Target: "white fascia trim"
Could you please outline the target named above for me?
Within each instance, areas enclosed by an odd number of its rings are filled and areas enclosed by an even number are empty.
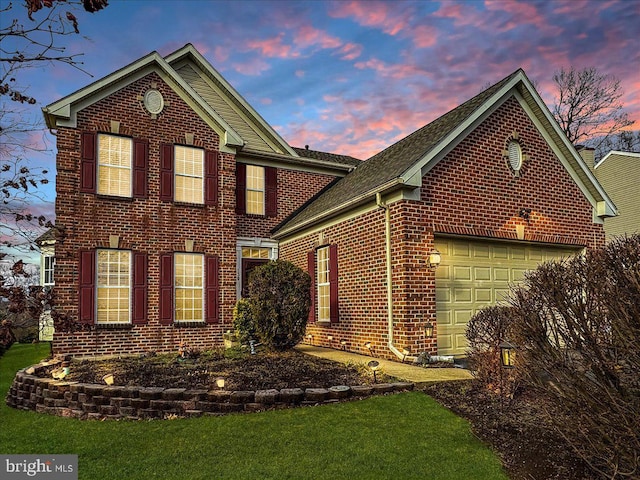
[[[369,200],[365,203],[346,209],[340,214],[336,214],[326,220],[314,223],[312,222],[307,222],[303,225],[290,230],[290,233],[278,234],[276,238],[280,239],[278,244],[284,245],[319,232],[328,228],[358,217],[371,211],[380,209],[376,202],[376,197],[375,193],[368,193]],[[411,196],[407,196],[405,190],[400,190],[394,192],[385,199],[385,203],[389,205],[398,201],[409,199],[417,200]],[[286,237],[285,240],[280,238]]]
[[[43,112],[50,128],[61,126],[76,128],[78,111],[112,94],[122,88],[123,82],[130,84],[154,71],[159,74],[190,107],[199,112],[201,116],[226,142],[227,146],[240,147],[245,143],[240,136],[209,106],[200,97],[172,68],[157,52],[153,52],[143,58],[44,108]]]
[[[394,187],[402,184],[401,178],[396,178],[377,188],[359,195],[339,205],[325,211],[303,222],[281,232],[273,237],[279,239],[300,230],[303,230],[311,226],[325,218],[329,220],[342,212],[347,212],[365,202],[370,197],[375,199],[375,194],[386,192]]]
[[[640,153],[634,152],[629,152],[612,150],[605,155],[594,167],[594,169],[596,169],[606,161],[609,157],[614,155],[621,156],[625,156],[635,158],[640,158]]]
[[[522,80],[524,85],[544,115],[550,127],[553,129],[570,153],[576,165],[589,180],[601,198],[596,200],[594,204],[595,209],[598,201],[604,201],[606,206],[604,215],[597,214],[600,216],[617,216],[618,214],[615,205],[593,174],[580,155],[575,147],[560,128],[558,124],[546,105],[536,90],[526,77],[522,75]],[[542,133],[546,131],[537,120],[531,109],[528,105],[526,111]],[[544,136],[551,147],[555,147],[555,142],[551,141],[549,136]],[[583,190],[587,189],[586,185],[581,181],[579,184]],[[520,96],[519,101],[523,106],[527,103]],[[561,160],[564,157],[556,153]]]
[[[171,54],[166,57],[166,62],[171,63],[188,54],[191,54],[195,60],[199,63],[202,70],[209,75],[215,78],[249,113],[260,126],[276,139],[285,152],[293,156],[298,156],[294,150],[263,118],[242,96],[204,57],[193,45],[189,43],[182,48]]]
[[[457,127],[439,143],[428,151],[429,152],[401,175],[403,181],[407,182],[420,176],[421,177],[427,173],[448,153],[459,143],[480,123],[487,117],[501,106],[509,97],[509,93],[517,84],[523,76],[520,72],[519,74],[491,97],[485,101],[483,105],[477,108],[473,114]]]
[[[592,205],[594,210],[594,217],[611,216],[616,216],[617,213],[612,203],[606,195],[600,185],[587,168],[585,172],[589,172],[589,178],[597,189],[599,193],[602,192],[602,199],[596,198],[587,187],[578,173],[557,144],[552,139],[548,132],[540,122],[522,96],[516,92],[515,97],[518,101],[545,140],[571,177],[574,182],[579,187],[583,194]],[[581,167],[584,163],[581,158],[574,158],[575,163]],[[575,151],[572,145],[569,152]],[[597,223],[601,223],[600,219]]]
[[[236,155],[236,162],[253,165],[270,166],[291,170],[310,172],[343,177],[357,167],[304,157],[298,157],[294,158],[281,154],[274,154],[243,149]]]

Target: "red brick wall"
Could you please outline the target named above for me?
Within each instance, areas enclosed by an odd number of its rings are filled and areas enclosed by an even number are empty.
[[[516,100],[511,98],[489,117],[424,177],[421,198],[429,207],[428,212],[436,232],[516,239],[515,224],[525,224],[525,240],[593,247],[603,245],[604,237],[602,225],[593,224],[593,208]],[[503,154],[508,140],[515,130],[524,153],[530,157],[525,161],[520,178],[511,173]],[[532,208],[529,223],[517,215],[521,208]]]
[[[433,246],[434,232],[516,240],[514,224],[525,221],[517,215],[521,208],[532,208],[530,221],[526,228],[526,240],[593,247],[604,244],[603,226],[593,223],[593,209],[516,101],[512,98],[489,117],[424,177],[420,201],[402,201],[390,205],[393,273],[394,345],[400,349],[409,345],[412,353],[427,351],[433,354],[437,352],[437,338],[425,338],[424,327],[427,322],[436,326],[435,272],[427,267],[427,257]],[[364,343],[371,340],[376,356],[396,358],[387,347],[387,327],[385,229],[384,210],[379,209],[322,230],[324,242],[338,244],[339,275],[340,323],[332,325],[311,324],[308,328],[313,344],[340,348],[340,338],[346,338],[348,350],[367,353]],[[518,132],[524,154],[530,156],[520,178],[513,177],[502,154],[507,140],[514,131]],[[280,255],[307,269],[306,253],[317,245],[318,233],[280,245]]]
[[[70,334],[59,332],[55,333],[54,350],[56,354],[94,355],[138,353],[146,351],[176,351],[181,340],[190,346],[202,349],[221,345],[223,332],[232,328],[232,310],[236,300],[236,236],[253,236],[268,237],[270,229],[331,180],[330,176],[284,170],[278,170],[278,218],[266,218],[243,216],[237,217],[235,211],[235,156],[221,153],[219,164],[219,200],[217,206],[191,206],[159,201],[160,147],[162,143],[185,142],[185,133],[194,133],[194,145],[210,150],[219,150],[219,137],[178,95],[155,74],[151,74],[78,112],[77,128],[58,128],[56,224],[65,230],[65,238],[56,244],[56,289],[58,309],[74,319],[78,319],[78,256],[80,250],[109,246],[109,235],[120,235],[120,248],[148,253],[148,321],[146,325],[136,325],[124,330],[99,330]],[[197,327],[162,326],[159,322],[159,258],[162,253],[184,250],[185,239],[195,240],[194,251],[220,256],[220,324]],[[120,121],[120,134],[149,140],[148,199],[115,199],[79,192],[80,168],[80,140],[82,131],[109,132],[111,120]],[[157,119],[152,119],[138,99],[150,86],[154,81],[165,98],[165,107]]]
[[[278,169],[277,176],[277,203],[278,215],[274,217],[266,217],[251,215],[240,215],[237,219],[237,232],[239,237],[247,237],[270,238],[271,230],[280,223],[309,199],[333,180],[335,176],[283,169]]]

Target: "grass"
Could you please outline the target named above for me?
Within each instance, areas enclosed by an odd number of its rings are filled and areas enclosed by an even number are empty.
[[[455,480],[460,479],[506,479],[498,458],[470,432],[469,424],[437,404],[433,399],[419,391],[325,406],[272,411],[260,413],[159,421],[83,421],[16,410],[0,404],[0,452],[7,454],[77,454],[79,458],[79,479],[86,479],[247,479],[316,479],[365,478],[369,479],[408,478]],[[0,360],[0,398],[4,398],[16,371],[48,355],[48,345],[14,345]]]

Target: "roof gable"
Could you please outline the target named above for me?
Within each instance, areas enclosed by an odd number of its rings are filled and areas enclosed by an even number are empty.
[[[422,177],[478,125],[508,98],[516,96],[563,164],[600,216],[611,216],[616,214],[615,207],[577,152],[564,135],[523,71],[519,69],[469,100],[404,138],[367,160],[321,195],[304,210],[292,218],[275,233],[279,237],[319,222],[333,215],[371,200],[376,194],[399,188],[420,188]]]
[[[298,155],[288,144],[192,45],[188,44],[165,58],[167,62],[186,83],[195,90],[199,97],[225,120],[242,138],[244,142],[243,148],[261,152],[271,152],[296,156]]]

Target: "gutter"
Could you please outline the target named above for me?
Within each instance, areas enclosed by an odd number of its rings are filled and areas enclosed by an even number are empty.
[[[390,207],[382,201],[381,192],[376,192],[376,202],[377,206],[385,210],[385,236],[386,258],[387,297],[388,340],[387,346],[397,357],[403,361],[408,360],[413,363],[417,363],[417,357],[413,356],[405,355],[393,345],[393,296],[392,273],[391,238],[391,230]]]

